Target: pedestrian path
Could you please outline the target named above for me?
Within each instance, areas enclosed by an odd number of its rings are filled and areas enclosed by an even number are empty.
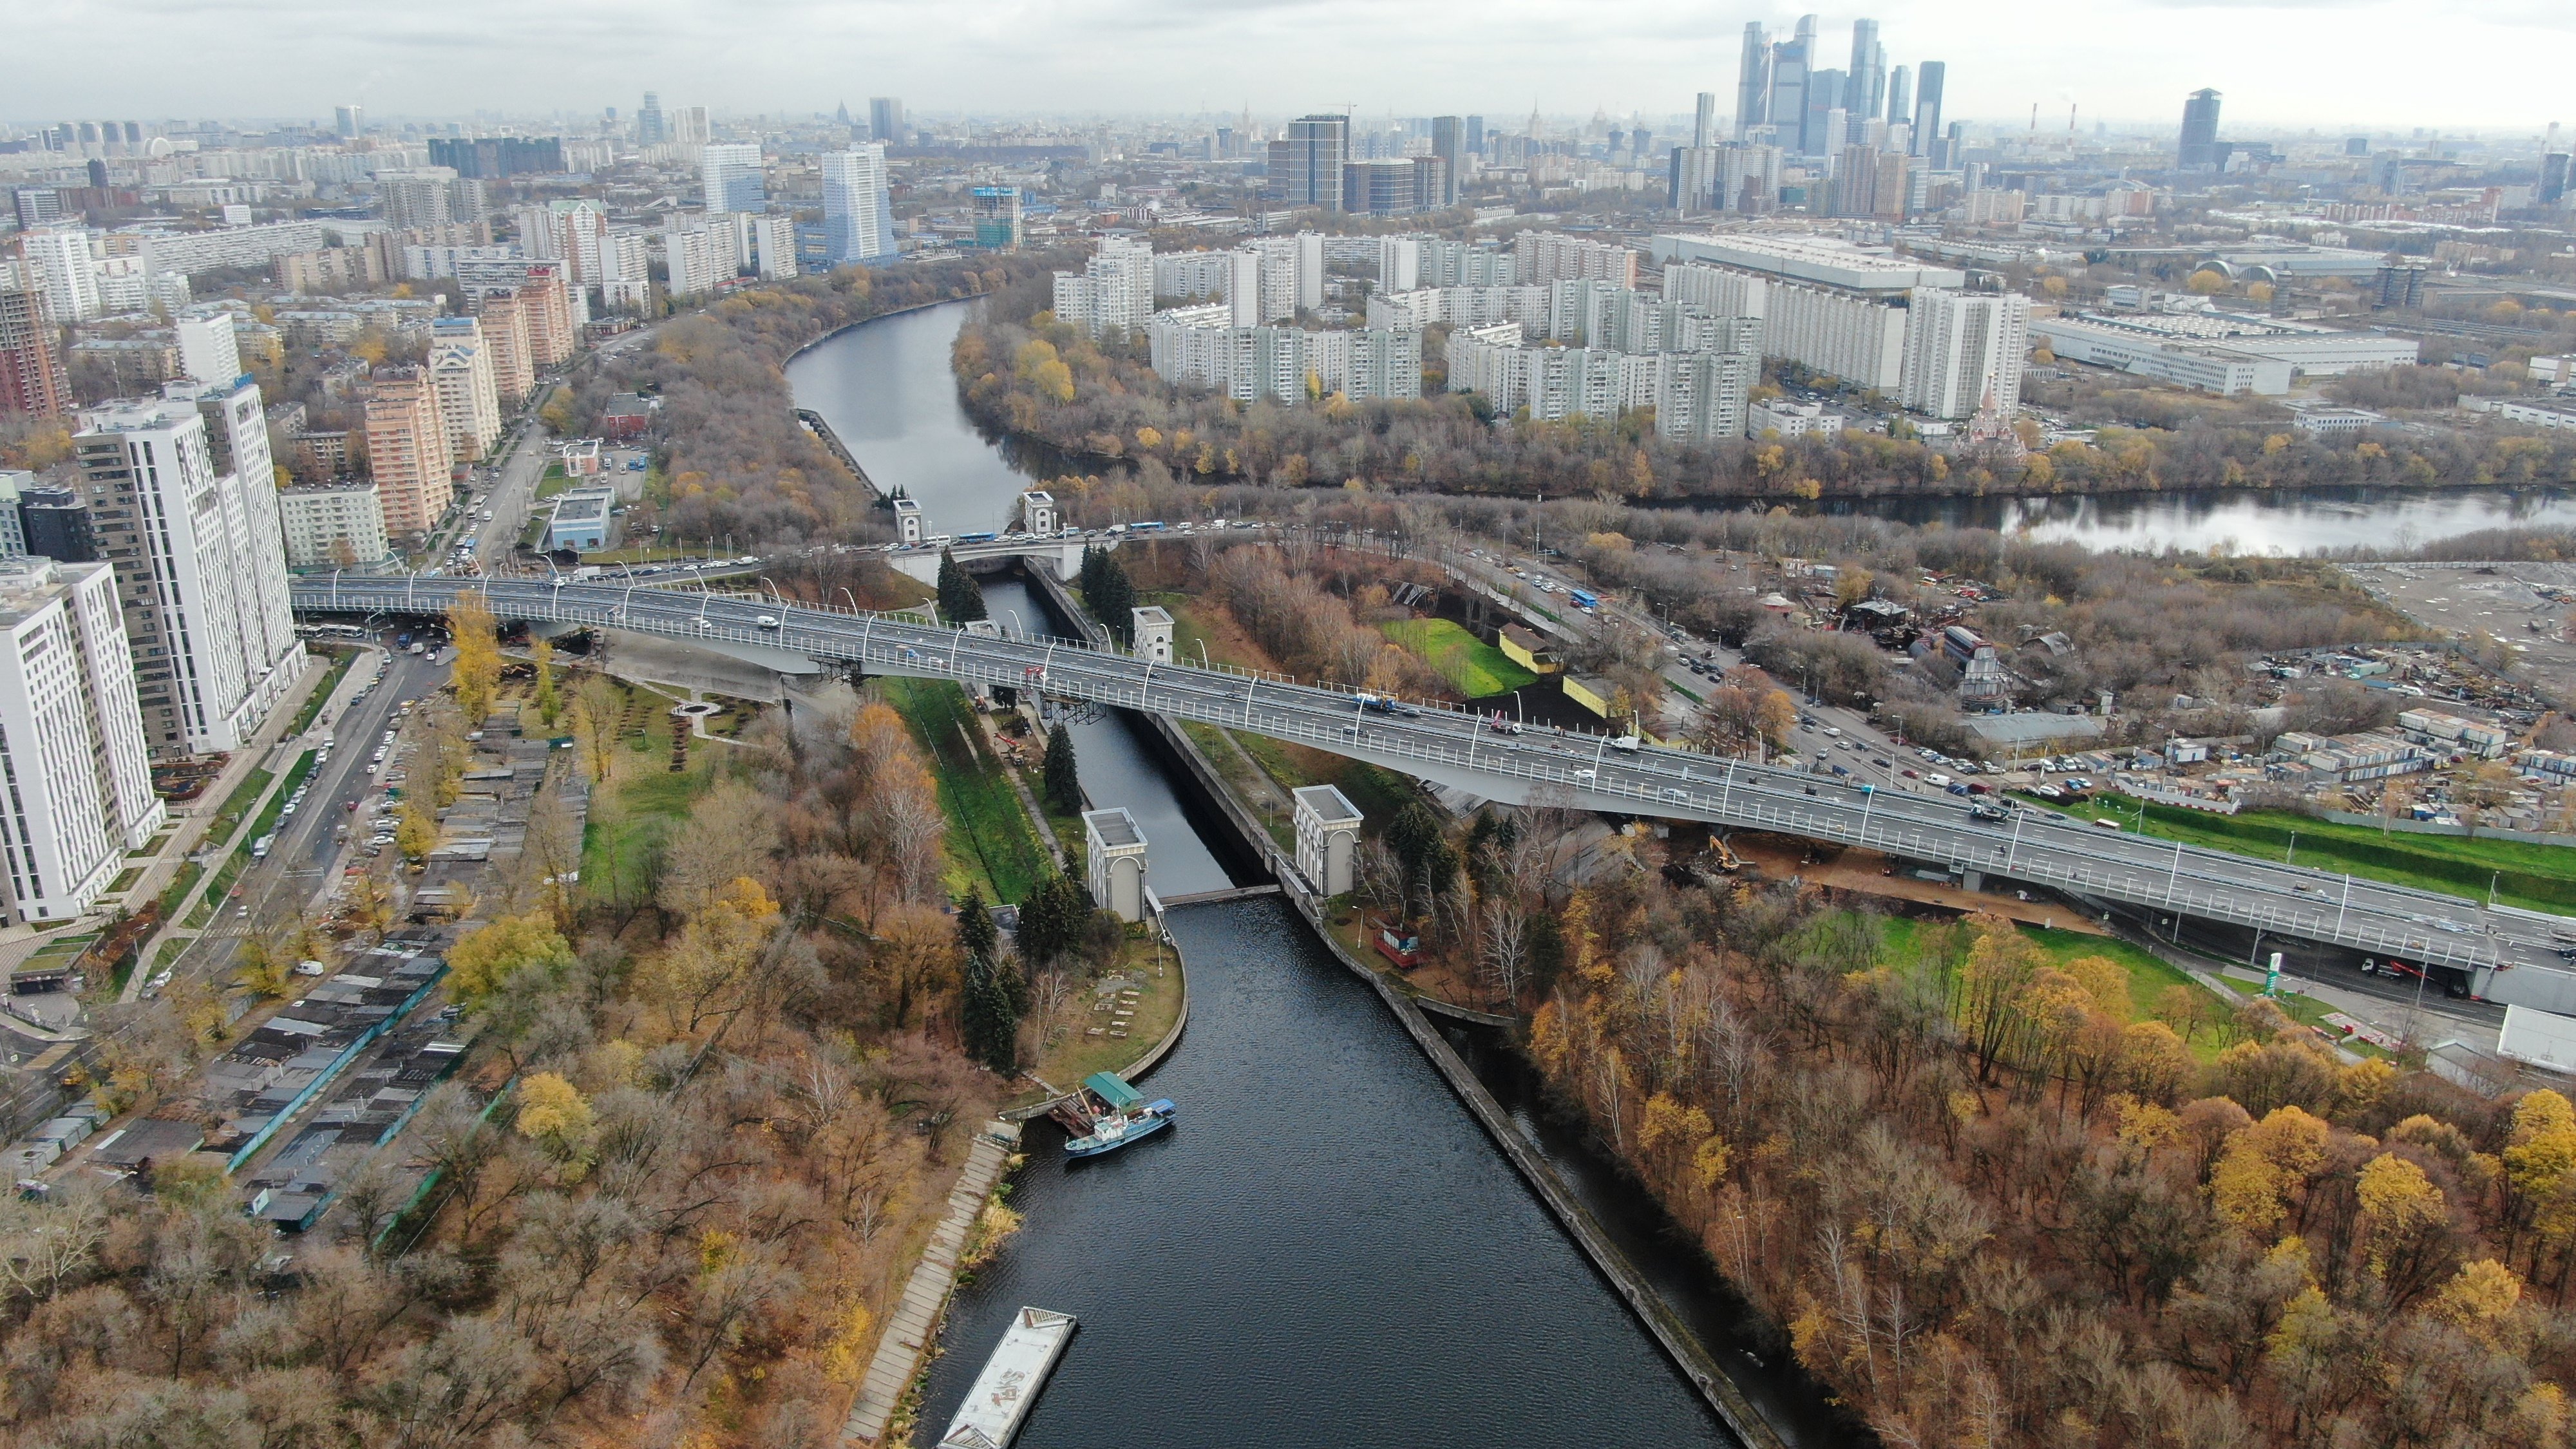
[[[876,1445],[884,1435],[936,1337],[968,1235],[1016,1150],[1020,1130],[1017,1123],[990,1121],[976,1134],[964,1169],[947,1200],[949,1211],[933,1232],[883,1334],[842,1431],[843,1445]]]

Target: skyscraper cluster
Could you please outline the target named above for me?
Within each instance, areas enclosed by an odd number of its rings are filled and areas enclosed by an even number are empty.
[[[1787,39],[1774,39],[1759,22],[1747,23],[1743,36],[1735,121],[1738,142],[1776,145],[1793,155],[1830,158],[1851,144],[1893,149],[1941,168],[1949,163],[1940,122],[1946,64],[1937,60],[1889,69],[1876,20],[1855,20],[1846,65],[1831,67],[1816,15],[1801,16]]]

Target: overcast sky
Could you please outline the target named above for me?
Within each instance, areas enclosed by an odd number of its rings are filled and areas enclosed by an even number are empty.
[[[1515,128],[1534,105],[1549,115],[1686,113],[1697,90],[1716,90],[1730,112],[1742,24],[1757,18],[1785,31],[1797,14],[1695,0],[1414,0],[998,0],[937,4],[914,0],[417,0],[354,6],[302,0],[67,0],[16,5],[4,28],[12,52],[67,62],[16,67],[0,108],[20,122],[73,118],[316,117],[353,98],[378,116],[462,116],[477,108],[632,112],[641,91],[722,111],[804,113],[894,92],[917,111],[1167,113],[1203,108],[1271,115],[1355,104],[1364,117],[1474,112]],[[2174,126],[2185,93],[2206,84],[2225,91],[2225,131],[2268,126],[2536,134],[2556,116],[2573,13],[2549,0],[2466,0],[2428,10],[2415,0],[2094,0],[1895,0],[1872,7],[1890,63],[1948,61],[1949,117],[2024,123],[2037,103],[2042,129],[2063,129],[2072,103],[2083,119]],[[1828,63],[1844,64],[1854,11],[1821,12]]]

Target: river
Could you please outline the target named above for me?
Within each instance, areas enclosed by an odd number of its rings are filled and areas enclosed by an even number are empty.
[[[2404,548],[2483,529],[2520,525],[2576,526],[2576,489],[2463,487],[2427,489],[2212,490],[2085,496],[1828,500],[1814,507],[1826,512],[1860,512],[1904,522],[1998,529],[2042,541],[2069,541],[2100,549],[2229,548],[2240,553],[2296,553],[2353,547]],[[924,507],[937,531],[957,533],[1003,527],[1027,478],[1010,466],[1015,448],[986,442],[956,402],[948,351],[971,303],[922,310],[868,324],[803,354],[788,370],[801,402],[822,412],[871,474],[889,486],[899,481]]]
[[[2317,488],[2300,491],[2222,490],[2077,496],[1903,499],[1821,503],[1818,510],[1835,514],[1864,513],[1906,523],[1994,529],[2038,541],[2078,543],[2094,549],[2209,550],[2220,546],[2241,554],[2299,554],[2359,547],[2401,550],[2480,530],[2521,526],[2576,526],[2576,489],[2465,487],[2444,489]]]
[[[1084,1326],[1017,1443],[1028,1449],[1116,1445],[1727,1445],[1732,1439],[1508,1165],[1369,988],[1340,967],[1280,900],[1183,908],[1171,919],[1190,970],[1192,1020],[1184,1043],[1151,1080],[1182,1109],[1174,1131],[1109,1159],[1068,1167],[1056,1127],[1033,1123],[1011,1201],[1027,1222],[956,1296],[923,1404],[921,1443],[944,1427],[1011,1313],[1024,1303],[1073,1312]],[[962,416],[947,369],[947,349],[965,307],[918,312],[857,328],[814,349],[790,367],[800,404],[821,411],[875,479],[903,487],[946,527],[996,526],[1024,481]],[[1227,885],[1228,872],[1134,728],[1112,715],[1076,725],[1085,790],[1136,815],[1149,840],[1150,880],[1164,896]],[[1682,1251],[1653,1274],[1721,1348],[1747,1327]],[[1836,1438],[1794,1374],[1753,1387],[1805,1446]],[[991,580],[985,592],[997,618],[1044,630],[1039,602],[1019,581]],[[1515,1116],[1571,1169],[1583,1167],[1582,1149],[1515,1100]],[[1582,1184],[1600,1211],[1631,1194],[1605,1176]],[[1634,1250],[1647,1246],[1632,1210],[1616,1227]]]

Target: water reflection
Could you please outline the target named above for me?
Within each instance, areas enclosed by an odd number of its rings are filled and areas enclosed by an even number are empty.
[[[2576,526],[2576,493],[2556,488],[2361,489],[2339,488],[2297,491],[2225,490],[2174,493],[2023,498],[1869,500],[1826,506],[1830,513],[1876,516],[1900,522],[1994,529],[2038,541],[2067,541],[2098,549],[2228,551],[2251,554],[2294,554],[2355,548],[2401,550],[2480,530],[2513,526]]]

